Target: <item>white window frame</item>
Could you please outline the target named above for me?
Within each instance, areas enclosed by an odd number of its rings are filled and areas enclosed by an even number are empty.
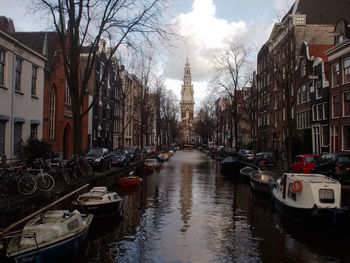
[[[347,68],[349,72],[349,76],[350,74],[350,57],[348,57],[344,59],[343,60],[342,64],[343,68],[342,73],[343,83],[349,83],[350,81],[350,76],[348,81],[345,80],[345,70],[346,72],[345,63],[347,61],[349,61],[349,67],[347,67]]]

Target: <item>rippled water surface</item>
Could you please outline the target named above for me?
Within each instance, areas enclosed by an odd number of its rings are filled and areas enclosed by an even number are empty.
[[[95,222],[91,229],[86,250],[73,261],[88,262],[180,262],[350,262],[349,241],[346,235],[339,235],[312,230],[292,223],[282,218],[272,209],[271,200],[267,197],[253,192],[247,182],[233,182],[219,173],[219,163],[211,159],[205,154],[195,150],[180,150],[157,172],[143,177],[142,185],[138,188],[126,190],[118,188],[114,189],[124,196],[123,216],[108,218]]]

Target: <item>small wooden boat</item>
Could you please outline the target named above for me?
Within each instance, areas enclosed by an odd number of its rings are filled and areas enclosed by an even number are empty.
[[[16,262],[56,262],[64,257],[77,252],[78,249],[87,237],[88,231],[92,221],[93,215],[85,215],[76,210],[72,212],[65,210],[53,210],[39,215],[35,217],[24,226],[21,234],[11,239],[8,246],[6,254],[7,257],[12,259]]]
[[[272,189],[272,195],[274,202],[274,206],[281,214],[286,216],[295,221],[305,224],[315,226],[333,226],[342,228],[345,226],[350,227],[350,210],[341,207],[341,184],[336,180],[320,174],[301,174],[285,173],[281,178],[277,180],[276,186]]]
[[[241,173],[242,178],[250,180],[250,176],[251,172],[256,171],[256,169],[249,166],[247,166],[245,167],[240,170],[240,175]]]
[[[73,203],[75,207],[85,213],[94,214],[92,215],[99,217],[119,213],[122,207],[122,199],[116,192],[112,192],[108,191],[106,187],[94,187],[88,192],[80,195]]]
[[[276,174],[273,173],[266,170],[262,170],[258,169],[251,172],[250,177],[250,182],[251,186],[255,191],[266,194],[270,194],[272,188],[276,182]]]
[[[134,175],[128,175],[130,176],[126,176],[119,179],[119,185],[125,187],[129,187],[136,186],[140,184],[142,180],[143,179],[139,177]]]

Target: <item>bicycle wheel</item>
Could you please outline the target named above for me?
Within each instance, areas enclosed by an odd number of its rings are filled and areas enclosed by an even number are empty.
[[[36,190],[38,186],[36,181],[32,175],[22,175],[17,182],[17,189],[20,194],[25,195],[29,195],[33,194]]]
[[[62,176],[66,184],[70,184],[71,180],[70,174],[68,170],[64,169],[62,171]]]
[[[53,177],[47,173],[42,173],[42,172],[37,175],[37,183],[39,190],[47,192],[52,190],[53,189],[55,185],[55,181]]]

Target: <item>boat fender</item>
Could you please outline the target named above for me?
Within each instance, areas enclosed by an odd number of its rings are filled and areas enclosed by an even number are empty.
[[[299,180],[295,180],[292,184],[292,188],[293,192],[300,192],[302,188],[302,182]]]

